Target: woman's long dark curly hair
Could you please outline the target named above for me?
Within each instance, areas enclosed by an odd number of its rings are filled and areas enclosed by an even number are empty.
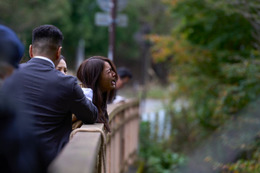
[[[115,93],[115,89],[112,90],[107,92],[102,93],[102,92],[100,88],[99,80],[104,67],[105,62],[109,63],[112,69],[116,74],[116,81],[118,78],[116,68],[113,62],[107,58],[106,57],[98,56],[94,56],[89,58],[82,62],[77,71],[77,77],[80,81],[81,82],[83,87],[87,88],[91,88],[93,91],[93,104],[97,107],[99,114],[98,119],[97,117],[97,122],[102,123],[104,123],[105,129],[110,132],[110,129],[108,121],[109,121],[107,110],[107,103],[112,101],[114,97]]]

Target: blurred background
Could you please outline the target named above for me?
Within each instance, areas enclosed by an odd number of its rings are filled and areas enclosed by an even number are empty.
[[[124,8],[117,12],[118,16],[124,14],[127,18],[127,25],[116,27],[115,36],[115,52],[113,60],[117,67],[124,66],[129,68],[133,74],[133,79],[119,94],[129,97],[139,98],[143,100],[141,113],[139,157],[135,167],[136,172],[160,173],[175,172],[207,172],[216,172],[231,173],[236,172],[247,173],[260,172],[260,126],[259,117],[260,67],[260,0],[242,0],[129,0],[124,2]],[[31,41],[31,31],[37,26],[44,24],[52,24],[60,28],[64,35],[62,54],[66,57],[69,71],[73,74],[77,68],[79,62],[91,56],[96,55],[108,56],[109,38],[109,27],[97,25],[95,17],[98,12],[104,13],[100,7],[99,2],[94,0],[0,0],[0,23],[8,26],[15,31],[28,48]],[[23,58],[23,62],[27,61],[29,58],[28,49]]]

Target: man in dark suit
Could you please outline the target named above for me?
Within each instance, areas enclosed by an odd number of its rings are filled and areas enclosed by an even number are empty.
[[[47,146],[46,153],[48,156],[48,163],[50,163],[64,146],[68,141],[71,130],[71,114],[74,113],[78,119],[82,120],[86,124],[95,123],[97,116],[97,109],[92,102],[86,99],[80,87],[77,83],[77,79],[74,76],[64,75],[59,71],[55,69],[55,65],[59,62],[60,55],[61,53],[63,36],[60,30],[56,27],[52,25],[43,25],[33,29],[32,40],[32,45],[30,45],[29,52],[31,59],[26,63],[22,64],[18,70],[13,73],[13,75],[6,80],[3,86],[3,91],[8,93],[26,107],[23,111],[32,118],[34,126],[32,130]]]

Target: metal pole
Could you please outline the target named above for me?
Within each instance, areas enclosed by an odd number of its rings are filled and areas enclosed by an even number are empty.
[[[117,4],[117,0],[110,0],[111,4],[109,5],[111,6],[110,15],[111,19],[109,27],[109,43],[108,54],[108,58],[113,61],[114,60],[115,52],[115,40],[116,24],[116,20]]]

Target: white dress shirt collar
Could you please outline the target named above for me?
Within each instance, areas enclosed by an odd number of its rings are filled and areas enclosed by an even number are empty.
[[[35,56],[32,58],[37,58],[45,60],[50,62],[53,66],[55,69],[55,66],[53,62],[53,61],[48,58],[41,56]]]

